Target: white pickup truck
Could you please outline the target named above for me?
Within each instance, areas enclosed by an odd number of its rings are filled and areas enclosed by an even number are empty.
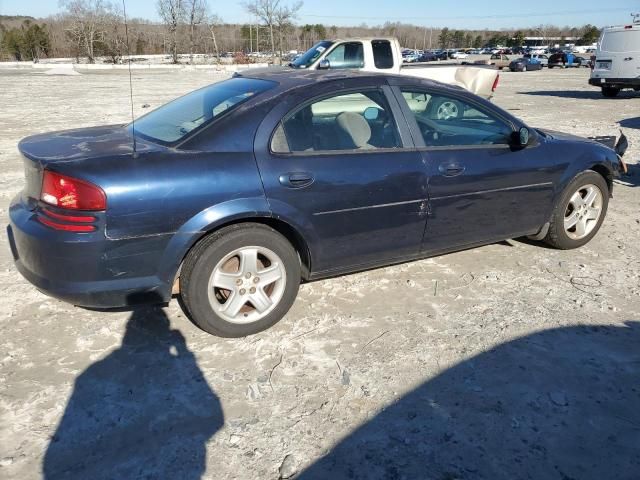
[[[304,69],[354,69],[407,75],[434,80],[463,87],[471,92],[487,99],[491,97],[497,86],[499,78],[498,70],[494,66],[488,65],[471,65],[414,63],[403,65],[400,45],[396,38],[376,38],[357,38],[320,41],[301,56],[288,65],[293,68]]]

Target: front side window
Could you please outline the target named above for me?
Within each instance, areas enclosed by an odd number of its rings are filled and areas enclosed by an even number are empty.
[[[330,68],[335,69],[360,68],[364,68],[364,55],[363,44],[359,42],[349,42],[340,44],[325,57],[330,63]]]
[[[192,132],[209,123],[224,113],[232,110],[244,102],[277,85],[275,82],[257,79],[245,78],[232,78],[197,90],[164,105],[135,121],[135,133],[140,135],[144,138],[164,144],[170,144],[180,141]]]
[[[456,98],[438,94],[402,89],[403,96],[415,118],[426,145],[430,147],[448,147],[478,145],[504,145],[510,143],[513,129],[505,122],[475,105]]]
[[[271,143],[271,151],[281,153],[340,151],[359,151],[394,148],[401,147],[395,123],[383,92],[377,89],[367,91],[346,93],[324,98],[301,107],[285,117],[274,134]]]

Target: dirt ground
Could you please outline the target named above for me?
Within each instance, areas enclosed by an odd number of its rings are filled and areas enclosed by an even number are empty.
[[[603,228],[591,243],[575,251],[556,251],[534,243],[515,240],[453,254],[305,285],[288,316],[271,330],[245,339],[221,339],[205,334],[190,323],[174,300],[167,308],[107,313],[76,308],[41,295],[14,270],[6,235],[0,235],[0,477],[5,479],[64,478],[236,479],[321,478],[441,479],[636,479],[640,477],[640,173],[640,93],[626,93],[609,100],[587,84],[588,69],[503,74],[494,102],[534,125],[581,135],[615,135],[622,126],[631,144],[626,158],[634,174],[617,182]],[[110,72],[69,76],[0,69],[0,221],[7,225],[9,200],[23,187],[23,168],[15,145],[22,137],[43,131],[129,121],[130,110],[127,72]],[[136,114],[219,78],[213,72],[179,71],[133,73]]]

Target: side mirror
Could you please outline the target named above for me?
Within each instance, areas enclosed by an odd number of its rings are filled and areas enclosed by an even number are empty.
[[[517,146],[522,148],[526,147],[529,143],[530,139],[530,134],[529,129],[525,127],[521,127],[518,132],[513,132],[513,143]]]
[[[319,62],[318,67],[318,69],[321,70],[330,69],[330,64],[329,60],[325,59],[323,59]]]

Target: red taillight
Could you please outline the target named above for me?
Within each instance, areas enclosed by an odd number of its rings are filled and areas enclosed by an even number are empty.
[[[41,196],[41,200],[46,203],[65,209],[77,210],[98,211],[106,209],[106,196],[102,189],[91,183],[81,180],[56,173],[45,169],[44,173]]]
[[[492,86],[492,92],[495,92],[497,88],[499,83],[500,75],[498,74],[495,79]]]

